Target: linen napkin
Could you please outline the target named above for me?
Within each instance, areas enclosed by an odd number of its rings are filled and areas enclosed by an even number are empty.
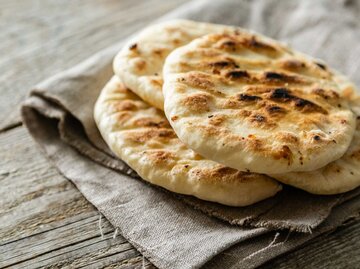
[[[317,235],[330,230],[358,212],[360,200],[355,198],[360,192],[356,190],[344,195],[328,196],[315,196],[289,187],[275,197],[245,208],[232,208],[186,196],[173,194],[145,183],[124,163],[111,153],[100,136],[93,119],[93,106],[101,89],[112,75],[111,60],[121,47],[121,43],[100,52],[77,66],[42,82],[34,88],[22,109],[23,120],[31,134],[62,174],[74,182],[79,189],[122,234],[133,245],[154,264],[161,268],[198,268],[207,262],[206,267],[216,266],[225,262],[230,266],[247,268],[256,266],[309,240]],[[182,18],[236,25],[249,28],[290,43],[295,47],[314,56],[320,56],[333,66],[350,76],[359,84],[359,77],[354,76],[360,69],[360,63],[352,60],[360,56],[360,35],[356,15],[352,10],[360,7],[357,3],[350,2],[312,1],[229,1],[193,1],[168,14],[161,19]],[[231,247],[231,259],[219,255],[210,261],[214,256]],[[288,230],[313,233],[286,237]],[[333,213],[327,218],[334,207]]]

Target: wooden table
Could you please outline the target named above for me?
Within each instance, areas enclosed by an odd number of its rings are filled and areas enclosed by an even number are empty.
[[[38,82],[85,59],[95,52],[110,45],[145,25],[162,14],[187,0],[124,0],[120,1],[112,0],[40,1],[0,0],[0,88],[1,92],[0,109],[0,267],[23,268],[45,267],[52,268],[66,267],[107,268],[132,268],[153,267],[120,235],[116,235],[114,229],[105,218],[99,223],[99,213],[81,194],[72,183],[59,174],[39,151],[21,123],[19,115],[19,107],[31,87]],[[266,264],[263,268],[360,268],[360,221],[342,227],[329,235],[323,236],[300,249]]]

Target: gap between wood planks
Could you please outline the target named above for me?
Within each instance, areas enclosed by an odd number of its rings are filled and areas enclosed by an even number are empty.
[[[12,123],[1,128],[0,129],[0,134],[4,132],[8,131],[21,126],[23,125],[22,122],[14,122],[16,123]]]

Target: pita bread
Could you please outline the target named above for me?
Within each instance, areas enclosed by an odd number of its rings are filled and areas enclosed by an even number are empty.
[[[276,179],[284,183],[304,190],[310,193],[322,195],[327,195],[343,193],[354,189],[360,186],[360,103],[358,99],[354,105],[353,108],[358,116],[357,119],[357,127],[352,141],[346,153],[339,159],[317,170],[309,172],[296,172],[278,175],[271,175]]]
[[[112,151],[138,173],[146,181],[177,193],[192,195],[204,200],[212,201],[231,206],[246,206],[275,195],[281,189],[281,185],[268,176],[237,171],[214,162],[203,158],[185,146],[176,136],[163,113],[147,104],[138,97],[125,88],[118,78],[114,76],[101,93],[95,106],[94,115],[96,122],[103,137]]]
[[[163,91],[165,98],[165,113],[179,138],[192,149],[207,158],[239,170],[268,174],[315,170],[341,157],[349,146],[355,130],[355,116],[351,111],[347,101],[338,93],[344,90],[333,73],[326,66],[288,48],[273,40],[259,35],[238,30],[231,34],[212,34],[199,38],[184,46],[173,51],[166,60],[163,71],[164,81]]]
[[[162,91],[162,70],[165,60],[169,53],[175,49],[188,43],[194,39],[210,33],[221,32],[226,30],[233,31],[235,27],[197,22],[185,20],[173,20],[155,24],[146,28],[128,42],[115,58],[114,63],[114,71],[121,79],[125,85],[145,101],[155,107],[163,110],[164,101]]]

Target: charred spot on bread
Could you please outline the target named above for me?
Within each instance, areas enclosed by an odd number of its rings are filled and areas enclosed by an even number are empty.
[[[129,50],[136,50],[138,45],[136,44],[138,43],[133,43],[135,44],[131,44],[129,47]]]
[[[236,42],[232,40],[226,40],[220,44],[219,48],[222,49],[229,49],[234,51],[236,50],[236,46],[237,46]]]
[[[264,42],[258,40],[255,36],[251,36],[250,38],[245,38],[242,43],[245,47],[252,49],[268,50],[274,52],[278,50],[274,47]]]
[[[273,101],[277,102],[288,103],[293,102],[296,108],[302,110],[302,112],[318,112],[323,114],[327,114],[327,111],[320,106],[310,101],[297,96],[293,95],[289,89],[285,88],[276,88],[271,91],[269,98]]]
[[[293,97],[290,93],[288,89],[284,88],[276,88],[271,92],[270,99],[274,99],[277,100],[281,99],[288,100],[292,99]]]
[[[323,70],[327,70],[327,68],[324,64],[317,62],[314,63]]]
[[[217,68],[223,68],[227,67],[238,68],[239,66],[231,59],[225,59],[227,60],[222,60],[211,62],[210,61],[209,66]]]
[[[239,94],[238,99],[241,101],[252,101],[261,100],[262,98],[258,96],[245,94]]]
[[[268,71],[264,73],[264,79],[268,81],[280,82],[285,83],[304,83],[304,81],[299,77],[294,75],[290,75],[283,73],[271,71]]]
[[[285,109],[279,106],[275,105],[268,105],[270,106],[266,106],[265,108],[268,113],[272,114],[281,112],[285,112]]]
[[[340,95],[336,92],[333,90],[327,90],[320,88],[316,88],[312,90],[313,93],[325,99],[325,100],[334,99],[336,99],[335,100],[340,98]]]
[[[250,78],[250,76],[248,72],[243,70],[234,70],[227,72],[225,75],[226,78],[234,79],[245,78]]]

